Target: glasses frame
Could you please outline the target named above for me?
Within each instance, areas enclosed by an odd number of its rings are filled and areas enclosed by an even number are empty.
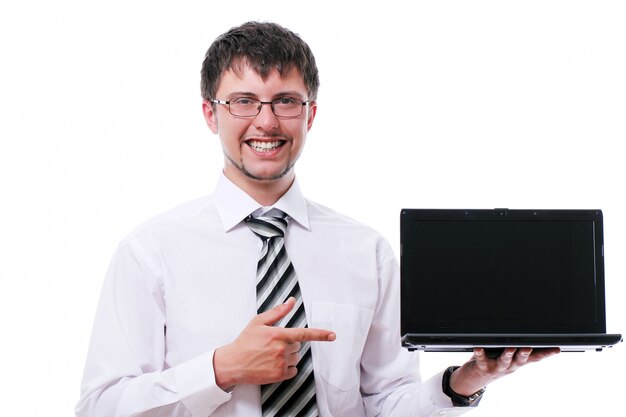
[[[257,101],[259,104],[256,114],[252,115],[244,115],[246,116],[236,114],[231,111],[230,104],[232,100],[226,100],[212,99],[210,100],[212,103],[224,105],[228,106],[229,113],[236,117],[255,117],[259,115],[262,109],[262,105],[270,105],[272,112],[277,118],[286,119],[293,119],[301,117],[303,113],[302,109],[311,102],[308,100],[304,100],[293,98],[291,99],[301,102],[302,106],[300,113],[296,116],[285,116],[276,114],[274,106],[274,103],[278,101],[285,97],[281,97],[271,101],[263,101],[255,99],[250,98],[249,100]]]

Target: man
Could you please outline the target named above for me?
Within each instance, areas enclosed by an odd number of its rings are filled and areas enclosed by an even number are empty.
[[[221,35],[208,50],[202,69],[203,112],[209,129],[219,136],[224,154],[224,169],[213,195],[179,207],[141,226],[122,241],[114,257],[102,290],[76,416],[326,416],[425,416],[442,411],[457,415],[476,402],[486,384],[525,365],[557,352],[507,349],[497,360],[488,358],[483,349],[476,349],[471,360],[461,367],[453,367],[421,383],[416,354],[401,349],[399,325],[399,269],[389,245],[378,233],[331,210],[303,198],[293,171],[317,112],[316,96],[319,83],[315,60],[308,46],[295,34],[275,24],[250,22]]]

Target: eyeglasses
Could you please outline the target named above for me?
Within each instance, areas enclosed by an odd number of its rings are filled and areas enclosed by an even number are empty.
[[[240,117],[253,117],[258,115],[265,104],[269,104],[274,115],[281,118],[296,118],[302,115],[303,109],[309,102],[290,97],[283,97],[270,101],[266,102],[251,98],[245,97],[239,97],[229,100],[223,100],[211,99],[212,103],[227,105],[231,114]]]

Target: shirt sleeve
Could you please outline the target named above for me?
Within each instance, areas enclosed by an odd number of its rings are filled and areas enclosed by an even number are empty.
[[[380,252],[379,271],[379,295],[376,308],[361,360],[361,389],[367,415],[384,417],[433,416],[458,416],[472,408],[454,407],[449,397],[444,394],[441,385],[443,371],[422,383],[419,371],[419,352],[410,352],[401,346],[400,335],[400,280],[399,267],[390,247],[387,243]]]
[[[161,273],[157,259],[130,237],[119,245],[107,273],[97,310],[81,388],[81,397],[76,407],[76,417],[168,416],[206,417],[222,404],[230,399],[231,395],[223,391],[216,385],[213,370],[213,350],[174,366],[167,363],[165,356],[166,348],[165,336],[166,326],[165,304],[160,277]]]

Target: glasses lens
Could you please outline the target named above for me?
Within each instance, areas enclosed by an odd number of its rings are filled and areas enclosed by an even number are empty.
[[[230,111],[233,115],[245,117],[252,116],[256,116],[259,112],[261,104],[259,100],[242,97],[230,100],[229,107]]]
[[[303,107],[303,103],[301,100],[289,97],[284,97],[274,100],[272,103],[272,107],[275,115],[281,117],[297,117],[301,115]]]

